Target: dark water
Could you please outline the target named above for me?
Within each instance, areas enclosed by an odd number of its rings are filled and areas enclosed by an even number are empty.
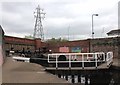
[[[82,72],[81,71],[79,72],[80,71],[74,72],[72,72],[72,71],[68,73],[69,72],[64,71],[58,72],[51,72],[60,78],[62,78],[66,80],[71,83],[79,84],[82,83],[84,85],[120,85],[120,70],[110,69],[108,70],[95,71],[85,72],[86,71]]]

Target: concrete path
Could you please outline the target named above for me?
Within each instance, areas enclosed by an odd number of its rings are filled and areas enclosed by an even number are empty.
[[[51,74],[46,72],[42,66],[36,64],[24,62],[13,61],[12,58],[9,57],[9,59],[8,57],[3,65],[2,72],[2,83],[65,83],[65,85],[68,85],[68,82],[66,80],[58,78],[57,76]]]

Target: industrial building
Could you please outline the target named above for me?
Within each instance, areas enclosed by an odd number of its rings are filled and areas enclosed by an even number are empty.
[[[71,41],[62,42],[54,43],[50,43],[42,42],[41,39],[38,38],[34,39],[29,39],[16,37],[8,36],[4,36],[4,41],[5,45],[4,46],[6,51],[10,50],[19,51],[28,51],[28,50],[32,52],[37,51],[35,50],[40,50],[44,48],[48,50],[50,50],[54,53],[63,52],[83,52],[81,53],[90,52],[104,52],[113,51],[114,55],[114,57],[118,57],[119,47],[120,42],[119,44],[120,37],[114,37],[104,38],[88,39],[83,40]]]

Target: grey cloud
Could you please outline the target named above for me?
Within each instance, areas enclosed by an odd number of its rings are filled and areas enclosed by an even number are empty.
[[[2,5],[2,9],[3,13],[2,20],[3,26],[5,26],[5,28],[3,28],[7,31],[5,32],[9,32],[22,33],[20,34],[24,33],[29,32],[27,33],[32,33],[33,31],[34,19],[32,19],[32,15],[33,17],[32,13],[30,15],[30,12],[33,12],[29,10],[31,10],[31,8],[30,3],[23,2],[25,3],[21,2],[23,3],[17,2],[18,3],[14,2],[4,2]],[[16,19],[16,16],[19,15],[20,15],[20,19]],[[28,11],[25,10],[24,12],[25,7],[26,8],[30,8],[26,10]],[[4,13],[8,14],[7,16],[5,15],[4,14]],[[10,12],[10,16],[9,14]],[[14,17],[15,19],[13,19]]]
[[[72,38],[73,34],[75,38],[86,37],[84,36],[88,37],[91,36],[91,20],[92,12],[98,13],[99,15],[99,16],[94,18],[94,25],[96,38],[97,37],[101,36],[101,32],[104,26],[106,28],[105,32],[106,32],[112,29],[116,26],[117,22],[116,24],[117,17],[116,16],[115,17],[117,9],[116,12],[113,7],[113,9],[97,7],[96,8],[94,11],[88,10],[86,10],[90,8],[87,6],[88,2],[88,0],[63,0],[59,1],[57,0],[53,0],[50,2],[44,2],[44,3],[41,1],[37,4],[40,4],[41,8],[43,8],[46,13],[46,18],[44,22],[43,20],[43,24],[46,38],[47,37],[61,37],[59,36],[67,37],[68,33],[68,28],[70,24],[70,27],[69,32]],[[29,33],[33,34],[35,20],[33,14],[34,11],[37,6],[36,4],[38,3],[35,2],[3,2],[2,5],[2,9],[3,14],[5,14],[2,18],[3,26],[7,34],[8,32],[11,33],[13,33],[12,32],[24,34]],[[80,9],[76,7],[73,9],[71,9],[73,4],[74,5],[77,4],[78,6],[83,4],[86,8],[87,7],[89,8],[82,9],[82,8]],[[62,21],[64,22],[60,21],[61,18],[67,21]],[[59,21],[54,21],[55,17]],[[52,19],[50,22],[49,19]],[[113,25],[113,28],[112,27],[111,25]],[[46,21],[47,20],[49,21]]]
[[[19,12],[24,11],[25,8],[30,8],[31,6],[30,7],[31,3],[32,2],[2,2],[2,7],[3,11],[12,12],[14,13],[15,12],[21,13]]]

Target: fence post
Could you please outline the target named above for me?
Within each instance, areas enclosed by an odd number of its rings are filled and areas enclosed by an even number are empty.
[[[103,53],[103,61],[105,61],[105,53]]]
[[[56,56],[56,70],[58,68],[58,64],[57,55]]]
[[[87,62],[89,60],[88,57],[88,53],[87,56]]]
[[[97,53],[93,54],[95,55],[95,61],[96,65],[95,65],[97,69]]]
[[[69,68],[71,68],[71,55],[69,53]]]
[[[82,53],[82,67],[84,70],[84,57]]]
[[[48,54],[48,64],[49,62],[49,55],[51,54]]]

